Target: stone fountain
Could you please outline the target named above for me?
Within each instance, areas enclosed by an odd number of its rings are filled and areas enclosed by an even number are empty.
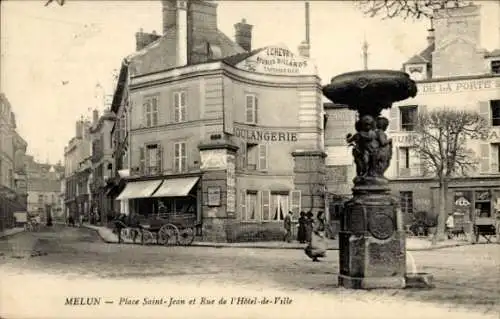
[[[392,103],[417,96],[417,84],[404,72],[385,70],[369,70],[346,73],[332,78],[331,83],[323,87],[323,94],[334,103],[347,105],[349,109],[357,111],[358,119],[355,124],[355,133],[346,135],[346,142],[351,146],[356,168],[356,175],[354,179],[353,198],[347,202],[340,222],[339,245],[340,268],[338,280],[340,286],[358,289],[389,288],[405,288],[407,280],[421,282],[419,274],[406,275],[406,259],[405,230],[403,224],[403,217],[397,200],[391,196],[388,181],[384,176],[392,157],[392,141],[386,134],[389,122],[387,118],[381,116],[382,110],[391,108]],[[424,280],[429,280],[428,275]]]

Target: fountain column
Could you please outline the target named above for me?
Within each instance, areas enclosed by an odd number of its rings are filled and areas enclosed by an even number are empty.
[[[391,196],[388,181],[384,175],[392,157],[392,142],[385,132],[389,121],[380,115],[384,108],[390,108],[393,102],[416,96],[417,90],[415,82],[411,80],[407,74],[402,72],[381,70],[369,70],[342,74],[332,79],[330,84],[323,87],[323,94],[334,103],[347,105],[350,109],[358,112],[358,119],[355,125],[355,132],[346,136],[346,143],[352,147],[357,175],[354,180],[353,197],[346,205],[341,217],[339,239],[339,260],[340,264],[338,280],[340,286],[347,288],[362,289],[385,288],[405,288],[406,258],[405,233],[402,214],[399,208],[398,200]]]

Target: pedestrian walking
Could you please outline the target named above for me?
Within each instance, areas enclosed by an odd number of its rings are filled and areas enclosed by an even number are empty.
[[[306,243],[306,215],[304,211],[300,211],[300,216],[298,220],[298,226],[297,239],[299,243]]]
[[[118,217],[114,220],[114,224],[115,230],[117,233],[118,239],[118,243],[122,243],[122,229],[127,227],[126,221],[127,217],[125,214],[122,213],[117,216]]]
[[[308,244],[305,250],[306,255],[311,258],[313,262],[319,262],[318,258],[326,256],[327,244],[325,233],[326,224],[324,216],[323,211],[319,211],[315,220],[314,221],[313,230],[311,236],[311,240]]]
[[[292,233],[291,229],[292,225],[292,220],[293,212],[289,211],[287,215],[285,216],[284,221],[284,226],[286,233],[284,237],[284,241],[287,242],[291,242],[292,240]]]

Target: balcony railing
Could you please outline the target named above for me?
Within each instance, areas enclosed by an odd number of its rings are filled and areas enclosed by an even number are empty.
[[[162,172],[160,164],[155,166],[148,166],[144,167],[143,174],[143,175],[147,176],[151,176],[160,175]]]

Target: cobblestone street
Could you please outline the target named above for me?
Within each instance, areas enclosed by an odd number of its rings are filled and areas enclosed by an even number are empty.
[[[51,229],[44,229],[36,233],[23,233],[0,240],[0,267],[2,271],[2,295],[15,291],[13,285],[34,275],[41,280],[45,277],[76,280],[84,279],[101,285],[113,278],[115,283],[132,280],[135,284],[126,288],[127,295],[134,295],[133,291],[140,291],[141,296],[146,292],[138,288],[147,283],[153,285],[162,282],[192,285],[198,291],[211,293],[210,287],[234,289],[256,289],[262,291],[280,291],[284,293],[303,296],[304,301],[309,300],[314,309],[316,300],[306,296],[311,293],[339,301],[375,302],[390,303],[392,299],[399,305],[421,302],[428,303],[429,310],[434,307],[448,311],[466,312],[468,319],[479,313],[493,316],[498,309],[498,302],[500,295],[500,280],[498,274],[499,257],[497,244],[468,246],[430,251],[411,252],[417,266],[417,270],[432,273],[435,278],[436,288],[432,290],[397,290],[353,291],[337,288],[335,275],[338,269],[338,251],[330,251],[322,263],[312,263],[300,250],[280,249],[173,247],[107,244],[102,242],[93,230],[56,226]]]

